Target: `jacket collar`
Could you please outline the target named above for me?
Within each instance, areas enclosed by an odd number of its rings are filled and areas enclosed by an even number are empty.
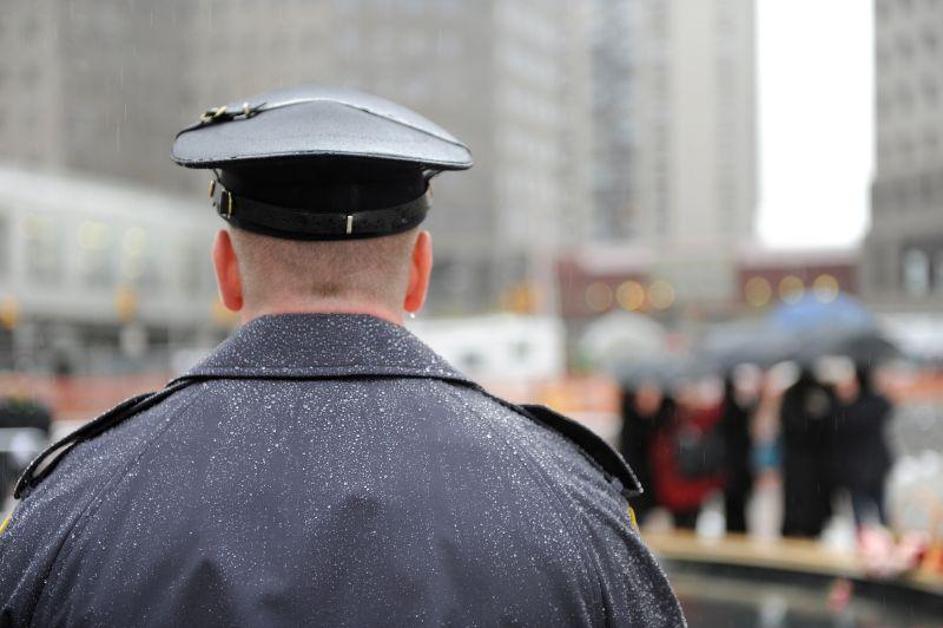
[[[178,379],[231,378],[250,378],[299,379],[362,376],[391,376],[435,378],[470,383],[467,377],[455,369],[405,328],[373,316],[360,314],[327,314],[305,313],[269,315],[254,319],[238,330],[212,352],[209,356]]]

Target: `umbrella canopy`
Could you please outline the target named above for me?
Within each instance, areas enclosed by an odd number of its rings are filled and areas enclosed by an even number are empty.
[[[674,353],[664,353],[660,355],[637,360],[626,360],[615,365],[613,369],[613,373],[622,387],[635,388],[646,383],[653,384],[663,389],[670,389],[681,383],[706,377],[715,374],[715,366],[696,356]]]
[[[601,317],[589,325],[578,342],[578,353],[593,366],[611,371],[619,364],[629,361],[638,361],[664,353],[667,348],[667,334],[660,324],[644,315],[618,311]]]
[[[872,365],[901,357],[902,353],[898,347],[887,338],[876,332],[865,332],[848,335],[836,340],[829,351],[835,354],[845,356],[859,364]]]
[[[824,301],[813,294],[807,294],[795,302],[783,304],[777,307],[769,314],[767,321],[771,326],[785,332],[803,336],[816,335],[823,336],[830,333],[841,334],[850,334],[874,330],[878,327],[874,315],[856,299],[847,295],[840,294],[830,301]]]
[[[748,321],[737,321],[716,326],[708,331],[699,344],[698,353],[704,360],[715,364],[718,370],[727,371],[741,364],[753,364],[765,368],[794,357],[798,350],[798,337],[764,320],[750,320]]]
[[[800,363],[811,364],[824,355],[844,354],[844,343],[847,339],[879,334],[877,321],[873,314],[856,299],[843,293],[826,302],[813,294],[806,294],[796,302],[783,304],[774,309],[768,316],[766,320],[770,327],[793,338],[795,350],[791,358]]]

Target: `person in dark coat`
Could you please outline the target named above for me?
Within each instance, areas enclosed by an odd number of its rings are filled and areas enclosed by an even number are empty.
[[[244,326],[201,363],[160,392],[131,399],[53,447],[29,468],[16,487],[21,500],[0,538],[0,625],[389,626],[419,625],[681,626],[685,621],[667,580],[630,521],[629,499],[640,487],[621,457],[587,429],[543,407],[512,405],[485,392],[401,326],[403,315],[423,306],[431,268],[431,238],[420,229],[430,171],[470,166],[468,152],[459,142],[413,112],[357,92],[310,87],[275,92],[206,113],[200,123],[179,135],[173,154],[181,162],[221,168],[215,203],[230,228],[218,232],[212,253],[222,302],[240,315]]]
[[[724,379],[722,397],[720,430],[723,436],[724,448],[724,501],[726,525],[727,532],[742,533],[747,532],[746,519],[746,505],[752,489],[754,479],[751,464],[752,441],[751,436],[751,421],[756,403],[742,402],[738,397],[733,372]]]
[[[621,404],[622,426],[620,434],[620,447],[622,454],[635,473],[644,491],[632,504],[639,522],[643,522],[648,513],[657,505],[655,495],[651,461],[651,449],[655,434],[661,425],[666,413],[665,405],[672,403],[654,383],[644,382],[634,387],[625,387],[622,392]]]
[[[783,537],[815,537],[820,534],[831,513],[832,482],[828,457],[831,451],[829,435],[830,419],[834,410],[834,396],[831,390],[819,382],[809,368],[802,368],[797,381],[784,392],[780,412],[781,430],[783,446],[783,473],[784,515],[782,527]]]
[[[891,402],[878,390],[874,387],[871,369],[865,365],[856,365],[853,390],[848,398],[839,399],[833,418],[833,445],[831,455],[833,477],[837,488],[846,490],[850,495],[857,524],[875,523],[883,525],[887,523],[884,495],[884,486],[893,461],[886,435],[887,425],[892,415],[893,409]]]

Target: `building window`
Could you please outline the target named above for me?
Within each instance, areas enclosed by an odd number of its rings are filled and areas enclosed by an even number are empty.
[[[898,102],[902,110],[907,111],[913,106],[914,98],[911,88],[907,84],[901,83],[898,88]]]
[[[211,294],[211,287],[214,281],[213,267],[210,258],[206,250],[206,243],[202,240],[195,240],[188,243],[182,254],[183,264],[181,268],[182,274],[182,287],[185,294],[192,297],[198,297]]]
[[[899,138],[898,154],[902,162],[909,162],[913,159],[914,145],[910,138],[906,136],[903,136]]]
[[[650,25],[651,31],[656,38],[663,39],[668,36],[668,24],[669,20],[667,3],[655,2],[650,6]]]
[[[9,266],[9,253],[10,249],[9,236],[9,220],[5,214],[0,213],[0,278],[7,274]]]
[[[936,52],[939,42],[937,35],[932,29],[928,29],[923,32],[922,38],[924,46],[927,50],[931,52]]]
[[[937,250],[935,254],[934,271],[934,288],[935,292],[943,294],[943,248]]]
[[[888,287],[887,258],[885,254],[885,247],[876,245],[872,245],[870,266],[872,274],[874,286],[879,289],[884,289]]]
[[[933,199],[934,186],[933,175],[929,173],[922,173],[917,178],[917,186],[919,194],[919,198],[921,203],[926,205],[931,203]]]
[[[886,19],[889,15],[889,6],[886,0],[876,0],[876,14],[879,19]]]
[[[161,279],[159,257],[156,248],[143,227],[132,227],[123,234],[121,241],[121,277],[122,281],[146,290],[153,291],[160,289]]]
[[[897,46],[898,53],[904,62],[909,60],[913,57],[915,50],[914,42],[906,34],[902,34],[898,37]]]
[[[82,223],[79,228],[78,234],[80,253],[80,273],[83,284],[92,288],[105,288],[111,286],[115,280],[114,248],[113,244],[112,229],[104,222],[90,220]]]
[[[939,137],[935,129],[930,127],[924,131],[923,135],[925,148],[930,159],[936,156],[936,154],[939,148]]]
[[[939,96],[939,89],[934,79],[926,76],[922,86],[924,99],[927,105],[932,107],[937,104]]]
[[[930,284],[930,260],[928,254],[924,251],[916,248],[912,248],[905,251],[903,258],[903,284],[904,290],[908,295],[915,296],[924,296],[929,292]]]
[[[24,247],[29,253],[26,257],[26,276],[29,281],[41,285],[54,285],[60,283],[62,271],[62,259],[61,233],[58,223],[47,217],[38,215],[31,215],[26,218],[24,226]]]
[[[890,60],[890,56],[888,52],[884,46],[878,43],[875,47],[875,61],[877,66],[883,67],[888,65]]]

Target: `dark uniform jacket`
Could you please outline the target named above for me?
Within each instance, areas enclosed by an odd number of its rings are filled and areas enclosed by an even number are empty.
[[[140,626],[145,625],[235,626],[296,625],[599,625],[678,626],[685,622],[667,581],[629,521],[623,483],[596,462],[607,458],[594,441],[557,415],[526,414],[484,393],[403,328],[370,316],[298,314],[262,317],[245,326],[184,378],[185,386],[68,452],[44,481],[31,487],[0,539],[0,625]]]

